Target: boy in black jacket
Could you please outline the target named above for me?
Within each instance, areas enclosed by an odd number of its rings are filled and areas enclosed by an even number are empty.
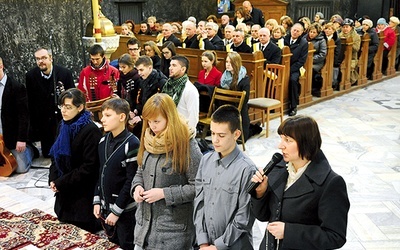
[[[100,173],[98,182],[96,186],[93,203],[94,207],[93,212],[96,217],[101,219],[103,227],[111,241],[121,246],[122,249],[134,249],[133,241],[136,205],[129,193],[132,180],[136,172],[137,168],[136,158],[139,145],[139,139],[126,129],[126,125],[129,115],[130,107],[126,100],[119,98],[113,98],[106,101],[102,106],[102,116],[101,120],[105,132],[107,132],[104,137],[100,140],[98,149],[100,162]]]

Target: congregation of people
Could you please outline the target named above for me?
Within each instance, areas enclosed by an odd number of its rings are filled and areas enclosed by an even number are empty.
[[[274,19],[265,20],[261,10],[244,1],[242,6],[236,7],[234,17],[209,15],[204,21],[191,17],[181,22],[165,22],[152,16],[141,22],[139,31],[135,33],[135,24],[131,19],[121,26],[121,35],[130,37],[126,44],[126,52],[115,60],[108,60],[101,45],[95,44],[88,49],[90,61],[75,81],[70,70],[53,63],[52,51],[47,48],[40,48],[33,52],[37,65],[26,74],[26,84],[18,83],[5,73],[3,62],[0,57],[0,87],[1,113],[0,130],[6,146],[14,155],[18,165],[16,173],[28,172],[33,159],[40,156],[51,159],[48,184],[56,196],[54,210],[60,222],[71,223],[90,232],[104,230],[109,239],[124,249],[254,249],[333,249],[342,247],[346,241],[347,218],[350,205],[344,179],[333,171],[321,149],[322,140],[317,123],[312,117],[296,115],[301,88],[300,80],[308,54],[308,44],[312,43],[314,48],[312,72],[312,94],[317,97],[321,96],[322,79],[321,73],[327,54],[327,42],[333,39],[336,46],[334,54],[332,88],[337,89],[341,75],[339,68],[342,61],[341,38],[353,38],[350,81],[354,85],[358,80],[358,62],[362,35],[369,34],[367,77],[371,79],[379,42],[378,33],[385,33],[382,72],[386,72],[388,65],[388,55],[398,38],[399,18],[391,16],[388,24],[383,17],[375,22],[366,15],[356,20],[335,15],[328,21],[321,12],[317,12],[312,22],[307,16],[295,20],[285,15],[278,21]],[[241,54],[261,51],[265,60],[264,65],[281,63],[283,46],[289,47],[291,53],[289,87],[289,117],[277,129],[281,140],[277,150],[281,151],[283,158],[267,177],[238,146],[237,142],[244,134],[244,142],[262,131],[260,124],[251,124],[247,103],[250,98],[250,74],[243,65]],[[202,128],[198,125],[200,112],[207,112],[215,87],[245,92],[244,103],[239,111],[234,105],[219,103],[214,108],[210,126],[211,150],[203,153],[196,138]],[[178,47],[204,50],[201,54],[201,66],[196,83],[190,80],[188,74],[190,63],[187,57],[176,53]],[[269,222],[261,246],[253,246],[252,229],[255,219]],[[227,51],[224,71],[219,71],[217,51]],[[101,101],[101,114],[90,113],[87,104]],[[141,42],[140,35],[156,36],[156,41]],[[251,183],[259,183],[253,193],[246,190]],[[399,66],[400,50],[397,46],[397,70]]]

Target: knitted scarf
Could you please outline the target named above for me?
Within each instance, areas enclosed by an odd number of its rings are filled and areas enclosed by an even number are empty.
[[[49,153],[53,158],[60,177],[70,169],[71,147],[71,143],[75,137],[80,131],[84,126],[92,122],[91,115],[89,111],[85,111],[78,114],[75,118],[70,121],[66,121],[62,120],[60,128],[59,134],[55,142],[51,148]]]
[[[146,150],[150,153],[155,154],[162,154],[173,151],[172,150],[172,144],[171,142],[166,140],[165,135],[165,131],[164,131],[158,135],[154,135],[150,128],[147,128],[145,132],[144,141],[144,146]],[[188,125],[189,135],[189,139],[195,138],[196,134],[196,132],[193,128]],[[181,121],[187,123],[185,119]],[[165,146],[165,145],[167,144],[167,150]]]
[[[176,79],[170,78],[168,79],[163,88],[162,92],[167,94],[172,97],[172,98],[177,106],[179,102],[182,94],[185,87],[186,82],[188,81],[188,77],[187,74],[185,74],[181,77]]]
[[[146,150],[150,153],[155,154],[163,154],[172,151],[172,142],[166,140],[165,135],[165,131],[162,132],[158,135],[154,135],[150,128],[147,128],[145,132],[144,139],[144,146]]]
[[[221,78],[221,85],[220,83],[221,88],[228,89],[230,89],[232,81],[232,73],[229,71],[225,70]],[[247,72],[246,68],[243,66],[242,65],[239,71],[238,80],[237,84],[246,76]]]

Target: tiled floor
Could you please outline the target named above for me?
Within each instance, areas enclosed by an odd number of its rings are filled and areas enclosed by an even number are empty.
[[[356,250],[361,249],[400,249],[400,76],[371,85],[336,98],[299,110],[298,114],[306,114],[314,117],[319,124],[323,139],[322,148],[334,170],[343,176],[347,183],[348,191],[351,203],[347,236],[347,242],[342,249]],[[0,177],[0,207],[4,206],[17,214],[33,208],[38,208],[51,213],[54,200],[52,192],[47,188],[47,169],[34,168],[26,174],[13,176],[8,178]],[[259,137],[250,139],[246,144],[246,152],[259,167],[264,166],[278,150],[277,146],[279,138],[276,132],[280,119],[274,119],[270,125],[270,136],[266,139],[264,132]],[[263,230],[264,224],[260,223],[255,226]],[[44,188],[35,188],[35,186],[44,186]]]

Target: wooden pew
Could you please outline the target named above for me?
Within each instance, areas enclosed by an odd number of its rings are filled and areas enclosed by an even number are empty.
[[[368,60],[368,53],[369,47],[370,37],[368,33],[365,33],[361,38],[360,54],[358,62],[359,76],[359,80],[357,81],[357,85],[362,85],[366,84],[368,80],[366,76],[367,72]]]
[[[288,46],[284,46],[282,49],[282,55],[281,64],[285,66],[284,74],[285,74],[284,78],[285,80],[283,93],[284,103],[284,110],[288,110],[289,108],[289,90],[290,70],[290,61],[292,54],[289,47]]]
[[[327,54],[323,68],[321,70],[321,75],[323,79],[323,81],[321,91],[321,97],[329,96],[333,94],[332,84],[333,74],[334,57],[335,47],[336,49],[335,41],[332,39],[327,42]]]
[[[399,35],[397,28],[395,32],[396,33],[396,37],[395,42],[390,51],[388,55],[388,61],[387,76],[393,76],[396,72],[395,66],[396,62],[397,48],[398,39],[397,38]],[[390,28],[389,26],[388,28]]]
[[[137,34],[136,37],[141,43],[142,47],[143,45],[143,44],[149,41],[152,41],[157,42],[157,36],[149,35],[141,35]]]
[[[299,104],[304,104],[312,101],[312,96],[311,91],[312,93],[313,63],[313,57],[315,50],[313,45],[310,41],[308,44],[308,55],[305,63],[303,67],[304,67],[306,71],[305,72],[303,76],[300,76],[299,80],[301,87],[301,92],[299,98]]]
[[[374,58],[374,71],[372,75],[372,79],[375,80],[381,79],[382,77],[382,67],[383,51],[384,47],[383,45],[385,36],[384,36],[383,32],[379,32],[381,33],[378,33],[379,41],[378,49],[376,54]]]
[[[264,96],[263,93],[258,93],[258,88],[256,84],[261,83],[263,77],[264,63],[265,60],[263,56],[262,52],[259,51],[253,54],[247,53],[239,53],[241,56],[243,65],[246,69],[251,81],[251,89],[250,98],[260,97]],[[189,66],[188,75],[191,81],[193,82],[197,81],[198,74],[203,68],[201,62],[201,55],[205,50],[194,49],[186,48],[176,48],[176,53],[187,57],[189,61]],[[227,52],[223,51],[216,51],[218,62],[217,67],[222,73],[225,69],[225,63],[227,55]]]
[[[110,60],[118,59],[122,54],[127,53],[128,53],[127,48],[127,41],[133,37],[125,36],[120,36],[119,45],[119,46],[115,52],[111,55]],[[148,35],[135,35],[140,42],[143,50],[143,44],[148,41],[152,41],[156,42],[157,37],[156,36]]]
[[[341,76],[341,80],[339,84],[339,90],[349,89],[351,87],[350,78],[351,66],[352,56],[352,52],[353,40],[350,36],[349,38],[341,38],[341,42],[342,46],[341,45],[343,56],[343,60],[340,66]]]
[[[261,51],[259,51],[252,54],[250,53],[238,53],[241,55],[242,61],[243,66],[246,68],[248,76],[250,77],[250,91],[249,98],[264,97],[266,93],[260,93],[261,83],[263,79],[264,64],[265,60]],[[199,71],[202,70],[201,57],[202,53],[206,50],[193,49],[187,48],[177,48],[176,51],[177,54],[186,56],[189,60],[189,64],[188,75],[193,84],[197,79]],[[217,51],[217,57],[218,61],[217,67],[221,72],[225,72],[225,63],[227,55],[227,52],[223,51]],[[259,110],[250,109],[249,112],[250,120],[253,122],[261,120],[261,111]]]
[[[120,36],[119,42],[119,46],[116,51],[112,53],[110,57],[110,61],[115,60],[113,59],[118,59],[119,57],[125,53],[128,53],[127,48],[127,41],[132,37],[126,36]]]

